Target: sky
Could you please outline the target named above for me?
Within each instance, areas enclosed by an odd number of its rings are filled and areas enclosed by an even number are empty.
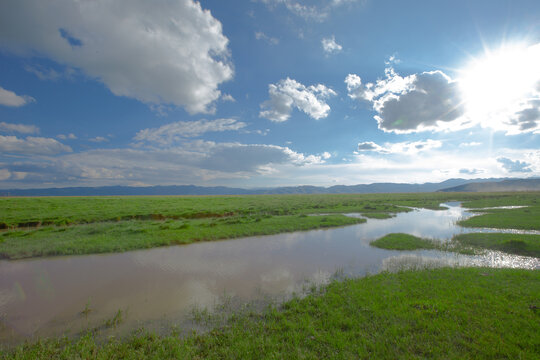
[[[229,1],[217,0],[5,0],[0,2],[0,185],[1,189],[121,185],[135,186],[170,185],[231,186],[249,188],[303,185],[331,186],[388,182],[411,183],[437,182],[452,178],[520,178],[540,176],[540,1],[512,1],[260,0]]]

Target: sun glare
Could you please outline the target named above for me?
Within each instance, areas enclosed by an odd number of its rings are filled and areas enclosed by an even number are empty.
[[[522,101],[528,99],[536,89],[537,83],[540,79],[540,45],[528,46],[514,45],[512,46],[503,46],[495,51],[487,51],[482,57],[473,59],[461,72],[459,82],[464,100],[468,113],[474,116],[480,116],[513,109],[519,106]]]

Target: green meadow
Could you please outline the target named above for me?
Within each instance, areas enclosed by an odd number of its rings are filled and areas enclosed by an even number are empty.
[[[89,331],[76,338],[51,338],[26,343],[0,353],[1,359],[173,359],[358,359],[482,358],[537,359],[540,355],[540,271],[534,270],[476,268],[440,268],[382,273],[361,278],[334,280],[327,285],[313,288],[307,296],[268,306],[264,311],[245,310],[235,312],[224,322],[206,332],[155,334],[143,328],[126,338],[103,338],[98,331]],[[114,252],[153,247],[355,224],[366,220],[344,216],[345,213],[360,213],[366,217],[382,219],[419,207],[437,210],[444,201],[461,201],[464,207],[476,209],[501,206],[526,206],[525,208],[477,210],[478,215],[459,223],[463,226],[540,230],[540,193],[518,193],[466,194],[431,193],[423,194],[320,195],[177,197],[0,198],[1,219],[0,255],[12,259],[57,255]],[[373,246],[397,250],[431,249],[469,253],[490,249],[521,255],[540,257],[540,235],[526,235],[491,233],[459,234],[447,244],[406,234],[389,234],[373,242]]]
[[[504,209],[482,210],[482,214],[461,222],[461,226],[530,229],[540,229],[540,193],[495,193],[489,194],[467,193],[423,193],[417,194],[270,195],[251,196],[147,197],[54,197],[32,198],[0,198],[0,257],[12,259],[47,256],[115,252],[204,241],[350,225],[365,221],[343,216],[347,213],[359,213],[368,218],[382,219],[391,217],[400,212],[411,211],[410,207],[417,207],[438,210],[443,201],[462,201],[465,207],[477,208],[510,205],[528,207],[519,209]]]

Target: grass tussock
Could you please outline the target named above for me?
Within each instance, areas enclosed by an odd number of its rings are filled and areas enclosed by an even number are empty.
[[[440,242],[428,239],[419,238],[415,236],[407,234],[401,233],[391,233],[371,242],[370,245],[380,248],[384,249],[393,250],[406,250],[429,249],[440,249],[441,247]]]

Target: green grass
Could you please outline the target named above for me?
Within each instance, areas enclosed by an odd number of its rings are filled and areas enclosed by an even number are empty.
[[[62,227],[55,227],[51,226],[32,229],[21,229],[9,231],[0,234],[0,257],[15,259],[34,257],[60,255],[69,255],[112,252],[121,252],[129,250],[188,243],[241,237],[257,235],[266,235],[287,232],[342,226],[365,222],[365,219],[352,218],[337,214],[336,215],[314,216],[299,215],[295,216],[233,217],[206,219],[153,221],[124,221],[116,223],[108,222]]]
[[[370,242],[370,245],[380,248],[384,249],[393,250],[405,250],[428,249],[440,249],[441,245],[436,241],[429,239],[418,238],[418,237],[412,235],[401,233],[391,233],[380,238],[374,241]]]
[[[175,334],[159,336],[142,332],[124,341],[112,339],[101,345],[91,333],[77,340],[56,339],[23,345],[11,352],[3,353],[4,359],[138,359],[142,358],[213,359],[353,359],[361,358],[392,359],[444,358],[449,359],[537,359],[540,355],[540,272],[510,269],[467,268],[463,269],[443,268],[441,269],[380,274],[363,278],[336,282],[302,299],[295,298],[278,308],[272,308],[263,314],[249,313],[232,317],[226,327],[215,329],[208,333],[181,338]]]
[[[502,251],[508,253],[520,255],[529,256],[540,258],[540,235],[527,235],[498,233],[469,233],[467,234],[461,234],[454,237],[453,240],[465,246]]]
[[[459,193],[384,194],[302,195],[222,196],[152,197],[54,197],[32,198],[0,198],[0,257],[12,258],[112,252],[255,235],[260,235],[352,224],[360,222],[336,214],[357,212],[369,218],[383,219],[391,217],[396,213],[410,211],[409,207],[420,207],[432,209],[444,209],[438,205],[444,201],[460,200],[470,207],[508,205],[529,205],[527,209],[499,210],[489,210],[489,214],[477,216],[462,222],[464,226],[540,229],[540,192],[526,193]],[[325,218],[305,215],[331,213]]]
[[[500,209],[478,210],[485,214],[472,217],[466,220],[459,222],[459,225],[467,227],[481,227],[507,229],[540,230],[540,205],[525,208],[511,209]]]
[[[459,225],[467,227],[482,227],[506,229],[540,230],[540,193],[514,193],[512,194],[502,194],[497,197],[487,197],[480,199],[470,200],[463,203],[464,207],[472,209],[480,209],[476,212],[486,213],[459,222]],[[482,210],[480,208],[493,207],[498,207],[501,206],[527,206],[526,208],[512,209],[492,209]]]

